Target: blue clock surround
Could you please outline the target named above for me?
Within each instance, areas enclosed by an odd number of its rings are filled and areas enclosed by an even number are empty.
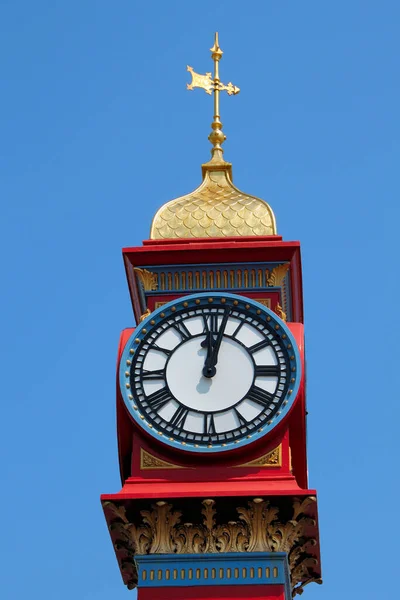
[[[127,387],[126,364],[141,347],[141,343],[146,336],[148,331],[170,316],[174,315],[176,308],[182,306],[185,301],[187,309],[194,308],[209,307],[210,293],[198,293],[181,297],[158,308],[142,321],[129,337],[121,357],[119,372],[120,389],[125,405],[131,416],[140,428],[156,439],[173,448],[181,451],[197,453],[202,455],[220,453],[235,450],[252,443],[267,435],[284,419],[291,409],[296,399],[300,385],[302,374],[302,367],[298,347],[293,335],[285,322],[278,317],[272,310],[252,299],[230,293],[212,293],[212,299],[225,298],[228,306],[230,300],[238,302],[236,309],[246,309],[249,314],[255,314],[261,310],[275,328],[275,335],[279,335],[284,341],[286,346],[291,343],[290,351],[294,357],[293,363],[295,370],[293,374],[295,381],[290,387],[283,401],[282,407],[271,421],[265,424],[258,432],[236,442],[228,442],[223,445],[214,443],[211,447],[197,447],[189,442],[183,444],[178,440],[170,440],[166,434],[160,434],[149,425],[136,407],[134,398],[130,398],[130,391]]]

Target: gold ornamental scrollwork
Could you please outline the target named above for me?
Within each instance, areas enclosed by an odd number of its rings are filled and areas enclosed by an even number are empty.
[[[256,298],[257,302],[258,302],[264,306],[266,306],[268,308],[272,307],[271,306],[271,299],[269,298]]]
[[[267,280],[268,286],[273,287],[281,287],[284,279],[289,268],[289,263],[283,263],[274,268],[267,276]]]
[[[150,309],[148,308],[146,308],[146,311],[141,315],[139,319],[139,323],[143,322],[151,313]]]
[[[121,558],[119,560],[119,564],[123,580],[128,589],[133,589],[137,586],[138,580],[138,576],[134,559],[136,553],[141,553],[146,554],[150,546],[150,539],[147,527],[143,526],[138,528],[130,522],[126,515],[126,510],[124,506],[118,506],[111,502],[107,502],[102,505],[104,509],[113,515],[113,519],[109,526],[110,533],[114,542],[114,548],[117,554],[122,550]],[[138,530],[142,530],[142,534]]]
[[[135,267],[134,270],[143,286],[145,291],[153,291],[157,290],[158,286],[158,281],[157,274],[151,272],[146,269],[138,268],[140,267]]]
[[[149,550],[148,554],[155,554],[172,553],[176,552],[176,545],[173,539],[173,535],[175,532],[175,526],[180,522],[181,512],[172,510],[172,505],[164,501],[160,501],[153,505],[151,511],[141,511],[144,523],[150,527],[152,543]]]
[[[159,308],[167,303],[166,301],[157,301],[159,302],[155,302],[155,309]]]
[[[287,316],[282,307],[279,303],[278,303],[275,308],[275,311],[274,311],[282,320],[286,322],[287,320]]]
[[[155,456],[151,454],[142,448],[141,447],[140,454],[140,469],[143,470],[168,469],[181,469],[186,468],[179,465],[166,461]]]
[[[238,465],[234,465],[237,467],[278,467],[282,466],[282,445],[280,445],[268,453],[261,456],[254,460]]]
[[[212,499],[203,499],[201,508],[202,522],[196,523],[184,522],[184,512],[174,509],[173,505],[165,501],[160,501],[151,505],[150,510],[140,510],[141,522],[133,525],[127,518],[125,510],[110,502],[104,504],[105,511],[112,515],[110,529],[117,555],[122,549],[125,557],[133,561],[134,554],[161,554],[166,553],[187,554],[243,552],[286,552],[288,556],[293,594],[301,594],[304,586],[312,581],[321,582],[318,570],[318,562],[312,550],[317,541],[308,533],[314,529],[316,523],[309,515],[316,501],[313,496],[293,500],[291,511],[282,519],[280,515],[280,509],[264,498],[256,498],[247,502],[247,506],[236,507],[237,519],[222,523],[218,522],[217,503]],[[132,571],[127,577],[129,586],[134,587],[136,574]]]

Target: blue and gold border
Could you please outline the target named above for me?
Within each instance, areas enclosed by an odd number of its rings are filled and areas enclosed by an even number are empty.
[[[254,300],[230,293],[213,293],[213,298],[225,298],[235,303],[238,309],[244,309],[258,318],[260,314],[265,314],[266,319],[275,330],[275,334],[281,336],[281,343],[290,350],[292,361],[293,381],[284,398],[281,409],[255,433],[239,440],[222,444],[215,443],[211,446],[197,446],[188,442],[183,443],[160,432],[155,431],[151,424],[146,421],[145,416],[140,413],[126,382],[126,365],[137,351],[140,351],[141,344],[150,329],[169,316],[174,314],[181,306],[187,309],[194,308],[198,309],[202,306],[209,306],[210,293],[198,293],[180,298],[170,302],[157,309],[141,322],[128,339],[121,358],[119,376],[121,392],[126,406],[130,414],[140,427],[146,430],[151,436],[176,449],[198,453],[209,453],[226,452],[250,444],[271,432],[286,416],[294,404],[300,385],[302,373],[301,360],[296,341],[286,323],[277,316],[275,312]]]
[[[138,588],[163,587],[221,586],[232,585],[285,585],[286,598],[291,598],[290,585],[290,580],[287,554],[282,552],[270,553],[255,552],[251,553],[191,554],[139,555],[134,556],[138,574]]]
[[[130,274],[132,278],[136,274],[138,289],[142,304],[143,313],[147,306],[147,299],[152,296],[162,296],[209,291],[220,291],[225,290],[232,293],[275,292],[280,292],[280,303],[289,321],[292,320],[290,274],[290,263],[286,261],[281,263],[277,262],[263,262],[241,263],[166,265],[158,266],[148,265],[134,267],[130,266]]]

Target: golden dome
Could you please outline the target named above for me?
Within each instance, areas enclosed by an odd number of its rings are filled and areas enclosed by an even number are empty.
[[[202,76],[195,72],[191,66],[186,67],[192,77],[191,83],[187,85],[187,89],[201,88],[214,97],[214,118],[211,126],[212,130],[208,138],[213,146],[211,151],[212,157],[208,163],[202,165],[203,181],[199,187],[189,194],[170,201],[160,208],[153,219],[150,235],[150,239],[191,238],[242,236],[267,236],[276,234],[276,225],[273,211],[267,203],[256,197],[243,193],[232,184],[231,164],[224,161],[222,145],[226,138],[223,132],[219,112],[219,93],[225,91],[230,95],[237,95],[241,90],[230,82],[226,85],[221,82],[219,76],[219,63],[223,54],[218,41],[218,33],[216,33],[211,55],[214,62],[214,79],[209,72]]]
[[[256,197],[244,193],[234,186],[231,179],[231,165],[222,160],[218,161],[215,154],[213,159],[203,167],[204,179],[200,186],[189,194],[170,201],[161,207],[155,215],[152,223],[150,235],[150,239],[223,237],[232,236],[267,236],[276,234],[276,225],[273,211],[266,202]]]

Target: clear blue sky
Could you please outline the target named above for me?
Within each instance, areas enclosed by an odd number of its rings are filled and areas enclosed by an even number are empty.
[[[241,87],[240,96],[222,99],[222,118],[226,134],[225,157],[233,162],[235,183],[243,190],[267,199],[276,212],[279,233],[287,240],[302,240],[308,364],[309,450],[310,485],[318,488],[324,585],[307,587],[304,598],[311,600],[376,600],[393,596],[398,568],[398,394],[396,386],[398,341],[397,300],[399,285],[397,260],[400,132],[399,39],[400,5],[396,0],[338,0],[334,2],[210,1],[1,0],[0,4],[1,268],[2,277],[1,376],[2,534],[0,594],[3,600],[115,600],[137,596],[123,587],[99,502],[99,494],[119,490],[115,426],[115,359],[120,330],[134,323],[119,249],[147,238],[152,215],[161,204],[196,187],[200,180],[200,164],[209,158],[208,132],[212,114],[211,100],[200,90],[186,92],[188,63],[201,73],[212,69],[208,52],[217,29],[224,52],[220,77]]]

